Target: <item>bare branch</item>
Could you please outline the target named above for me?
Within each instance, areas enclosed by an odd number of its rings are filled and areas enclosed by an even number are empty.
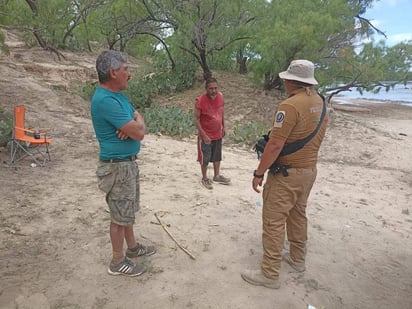
[[[377,28],[372,24],[370,20],[363,17],[358,14],[358,15],[354,16],[357,18],[362,22],[365,22],[366,23],[379,34],[384,36],[387,40],[387,35],[385,34],[386,33]]]

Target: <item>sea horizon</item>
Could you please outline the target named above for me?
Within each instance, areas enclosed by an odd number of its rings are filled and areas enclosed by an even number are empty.
[[[374,101],[384,103],[389,101],[398,103],[403,105],[412,106],[412,81],[409,81],[406,85],[402,84],[397,84],[394,88],[388,91],[382,90],[378,93],[374,93],[369,91],[365,91],[361,94],[355,90],[342,92],[337,95],[333,97],[334,102],[341,104],[355,104],[351,99],[373,100]],[[389,83],[388,81],[384,83]]]

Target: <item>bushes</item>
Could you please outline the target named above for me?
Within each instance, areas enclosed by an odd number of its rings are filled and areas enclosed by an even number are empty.
[[[193,111],[184,112],[177,107],[171,106],[166,107],[151,107],[145,108],[144,113],[144,117],[146,125],[147,131],[150,133],[159,133],[170,136],[182,138],[187,137],[197,132],[194,124]]]
[[[86,83],[79,86],[77,91],[82,98],[87,101],[90,102],[96,87],[96,84],[88,81]]]
[[[180,92],[191,87],[195,80],[195,75],[193,71],[175,69],[174,71],[154,73],[139,80],[131,80],[125,93],[131,100],[136,108],[143,108],[150,107],[153,102],[153,98],[158,95]]]
[[[197,132],[194,122],[193,109],[186,112],[182,111],[180,108],[172,106],[163,107],[156,106],[145,108],[143,115],[146,124],[147,132],[154,134],[160,133],[163,135],[182,138],[189,137]],[[254,144],[263,134],[267,133],[267,125],[261,122],[251,122],[247,123],[236,121],[233,128],[233,132],[226,135],[226,139],[230,142],[234,144],[246,145],[250,146]]]
[[[161,94],[169,94],[183,91],[191,87],[195,80],[195,75],[194,71],[183,69],[178,69],[166,72],[152,73],[140,79],[131,79],[128,84],[128,88],[124,92],[133,104],[135,108],[146,108],[151,106],[155,97]],[[96,85],[90,82],[87,82],[80,86],[78,91],[81,97],[87,101],[90,101],[94,92]]]
[[[228,134],[227,138],[232,142],[236,144],[240,144],[252,146],[263,134],[267,132],[267,127],[265,123],[259,122],[251,122],[245,123],[245,121],[236,121],[233,128],[233,133]]]
[[[11,138],[12,131],[13,119],[12,115],[4,111],[4,109],[0,107],[0,147],[2,147],[6,146],[8,142]]]
[[[147,132],[153,134],[160,133],[163,135],[182,138],[189,137],[194,134],[197,134],[197,130],[194,122],[193,109],[186,112],[182,111],[180,108],[172,106],[162,107],[157,106],[145,108],[143,116],[146,124]],[[267,133],[267,125],[262,122],[249,122],[247,123],[236,121],[233,127],[232,132],[227,134],[225,138],[231,143],[236,144],[252,146],[263,134]]]

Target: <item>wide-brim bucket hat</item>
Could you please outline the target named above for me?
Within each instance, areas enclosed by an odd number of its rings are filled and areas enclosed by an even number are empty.
[[[311,61],[305,60],[293,60],[290,64],[287,71],[279,73],[279,77],[283,79],[289,80],[293,80],[303,82],[312,85],[317,85],[318,83],[314,76],[314,65]]]

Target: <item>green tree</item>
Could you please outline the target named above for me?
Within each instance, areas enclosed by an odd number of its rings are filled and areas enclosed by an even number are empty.
[[[318,0],[307,1],[297,0],[277,0],[268,4],[266,17],[261,20],[261,33],[251,44],[252,49],[260,56],[255,58],[251,65],[251,69],[257,79],[264,77],[264,88],[269,89],[281,87],[281,82],[278,76],[279,71],[286,70],[292,59],[305,58],[317,63],[322,59],[333,59],[340,49],[350,46],[356,36],[354,16],[358,13],[358,8],[349,6],[345,0],[328,1]]]
[[[412,42],[400,43],[392,47],[385,46],[384,41],[376,43],[372,42],[364,45],[360,53],[353,50],[348,50],[346,55],[340,57],[334,62],[333,66],[327,67],[319,72],[319,78],[324,86],[324,91],[329,92],[331,96],[335,95],[341,92],[354,89],[361,93],[366,90],[377,93],[383,90],[388,91],[394,87],[397,83],[405,83],[411,79],[412,49]],[[330,76],[335,77],[335,85],[330,85]]]
[[[96,27],[90,26],[89,18],[92,13],[100,9],[104,9],[107,1],[103,0],[72,0],[67,8],[69,19],[65,26],[65,31],[62,37],[62,44],[73,49],[82,49],[85,44],[88,51],[92,51],[91,40],[95,40],[98,35],[96,32]],[[91,37],[95,36],[95,38]]]
[[[110,48],[150,57],[156,68],[163,73],[156,79],[171,85],[167,71],[172,70],[175,77],[189,78],[171,86],[155,84],[162,89],[181,89],[181,85],[189,85],[195,69],[194,63],[202,69],[205,78],[212,76],[212,70],[216,68],[250,74],[267,89],[278,88],[282,85],[277,73],[286,69],[291,60],[301,58],[312,60],[317,66],[317,76],[323,91],[342,91],[350,89],[382,89],[382,80],[392,79],[396,82],[407,80],[411,76],[410,41],[388,48],[383,42],[363,44],[362,40],[375,33],[385,36],[384,32],[372,25],[363,15],[373,4],[374,0],[271,0],[234,0],[230,1],[204,0],[21,0],[10,1],[3,0],[0,4],[0,25],[22,31],[29,45],[35,43],[60,55],[59,49],[64,48],[93,50],[93,46]],[[5,48],[4,39],[0,45]]]
[[[234,43],[240,40],[246,40],[247,38],[244,34],[247,24],[251,22],[254,17],[249,14],[250,1],[242,0],[227,1],[209,0],[201,0],[173,1],[166,0],[162,1],[144,1],[148,11],[150,12],[154,21],[158,21],[170,25],[171,29],[169,35],[173,37],[167,40],[173,48],[177,47],[196,60],[202,69],[204,78],[209,78],[212,74],[209,64],[209,58],[215,53],[223,50]]]

